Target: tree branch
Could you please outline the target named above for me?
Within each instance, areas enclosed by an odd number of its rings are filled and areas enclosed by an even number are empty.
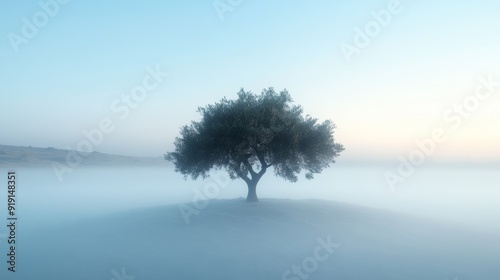
[[[251,182],[251,179],[249,178],[241,172],[241,171],[238,167],[238,170],[236,170],[236,174],[246,182],[247,184]]]
[[[271,164],[267,164],[265,161],[264,155],[262,154],[263,153],[254,148],[254,150],[262,166],[262,169],[266,169],[271,166]]]
[[[252,165],[249,162],[247,157],[243,162],[243,163],[246,167],[249,172],[252,176],[252,178],[254,178],[258,175],[257,174],[253,169]]]

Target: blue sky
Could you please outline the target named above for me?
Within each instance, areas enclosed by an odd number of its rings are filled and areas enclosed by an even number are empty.
[[[279,90],[286,88],[297,103],[303,105],[305,112],[322,119],[330,119],[337,124],[336,138],[347,147],[342,157],[349,159],[396,159],[409,153],[416,147],[415,141],[427,139],[437,127],[446,131],[447,141],[439,144],[431,157],[437,160],[500,161],[500,110],[500,88],[479,103],[458,124],[457,113],[447,114],[454,122],[443,118],[454,104],[462,104],[480,84],[480,78],[492,75],[500,82],[500,21],[498,14],[500,3],[496,1],[333,1],[240,1],[115,1],[68,1],[64,4],[47,0],[41,3],[57,3],[58,10],[27,42],[14,47],[9,36],[22,36],[24,18],[33,23],[33,16],[44,12],[38,1],[6,1],[0,11],[0,50],[2,85],[0,108],[0,144],[66,147],[75,148],[85,137],[81,131],[95,129],[103,119],[110,119],[115,127],[112,133],[106,134],[95,150],[108,153],[155,156],[172,149],[172,144],[180,126],[198,118],[196,108],[219,100],[225,96],[233,98],[241,87],[257,93],[270,85]],[[111,108],[113,103],[142,82],[149,68],[159,67],[169,75],[123,119]],[[374,15],[389,11],[390,5],[397,5],[399,13],[395,14],[368,37],[370,42],[347,60],[340,46],[344,43],[355,47],[356,28],[363,30],[375,20]],[[231,8],[220,16],[213,3]]]

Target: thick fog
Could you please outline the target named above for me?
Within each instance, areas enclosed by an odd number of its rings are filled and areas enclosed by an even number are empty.
[[[223,171],[203,181],[186,181],[169,167],[113,168],[77,168],[60,182],[51,169],[18,169],[16,274],[2,269],[0,275],[4,279],[277,279],[498,279],[500,272],[496,263],[500,255],[499,228],[498,217],[500,196],[494,185],[500,178],[500,173],[488,168],[474,169],[463,167],[429,167],[420,169],[396,188],[389,187],[383,174],[392,166],[359,166],[338,164],[310,181],[301,178],[298,183],[288,183],[267,173],[258,186],[259,203],[245,203],[246,187],[242,181],[229,181]],[[0,245],[6,248],[7,233],[0,229]]]
[[[320,199],[352,203],[358,205],[398,211],[452,222],[480,229],[495,229],[500,231],[500,222],[497,217],[500,212],[500,192],[495,183],[500,181],[500,174],[494,167],[478,168],[470,168],[462,166],[429,166],[420,168],[404,182],[392,189],[387,183],[383,173],[395,168],[389,165],[381,166],[336,164],[331,168],[326,170],[311,181],[299,176],[299,182],[291,183],[274,176],[271,170],[259,181],[257,191],[259,198],[302,199]],[[186,181],[170,167],[108,168],[82,168],[65,175],[61,183],[51,169],[18,169],[19,191],[19,212],[26,221],[27,226],[43,223],[50,223],[87,216],[100,215],[139,208],[189,202],[201,199],[229,199],[246,197],[247,187],[241,179],[222,184],[228,180],[227,173],[221,170],[213,174],[215,178],[193,181],[189,177]]]

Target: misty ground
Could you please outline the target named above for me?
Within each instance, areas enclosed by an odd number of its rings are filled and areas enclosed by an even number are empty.
[[[328,259],[305,264],[313,271],[307,274],[308,279],[376,279],[393,280],[414,279],[499,279],[500,236],[477,233],[473,230],[382,210],[367,208],[344,203],[319,200],[264,199],[259,203],[249,204],[240,199],[225,200],[213,200],[186,224],[177,205],[161,206],[129,211],[56,224],[40,225],[35,230],[21,231],[21,242],[18,272],[14,274],[0,273],[3,279],[133,279],[139,280],[170,279],[282,279],[284,273],[295,265],[302,265],[306,259],[314,258],[319,239],[333,242],[339,245],[330,253],[322,249],[320,257]],[[296,275],[290,274],[287,279],[303,279]]]
[[[465,279],[500,280],[498,261],[500,254],[499,193],[497,183],[500,175],[495,168],[432,166],[420,169],[395,191],[387,187],[383,175],[392,165],[353,166],[337,164],[311,181],[303,180],[292,184],[271,176],[264,177],[257,188],[262,202],[255,204],[244,203],[246,187],[243,181],[229,181],[204,208],[190,216],[188,225],[178,208],[181,204],[184,210],[208,186],[221,181],[215,177],[202,181],[185,181],[169,167],[80,167],[65,175],[63,181],[59,181],[53,170],[44,168],[17,168],[18,190],[17,196],[18,232],[17,273],[8,272],[4,260],[0,266],[0,279],[109,279],[113,280],[196,279],[355,279],[363,280],[416,279],[461,280]],[[0,229],[0,253],[6,259],[6,229],[4,225]],[[338,244],[330,253],[320,246],[322,242]],[[7,209],[0,211],[0,219],[6,222]],[[6,198],[7,192],[1,192],[0,197]]]

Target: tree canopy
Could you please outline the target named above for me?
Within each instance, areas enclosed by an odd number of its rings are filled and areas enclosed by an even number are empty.
[[[175,152],[169,152],[164,156],[168,160],[173,161],[176,171],[184,175],[186,180],[189,176],[193,179],[208,177],[208,172],[214,168],[227,170],[231,179],[241,178],[247,183],[248,189],[247,201],[258,201],[256,193],[256,186],[261,177],[265,174],[268,168],[273,167],[275,175],[292,182],[297,182],[298,174],[304,171],[306,179],[312,179],[314,174],[320,173],[323,169],[334,163],[336,158],[344,148],[341,144],[335,142],[333,134],[336,127],[329,119],[321,123],[316,119],[308,115],[304,116],[302,106],[292,105],[292,98],[286,90],[276,93],[273,88],[267,88],[259,95],[240,89],[237,100],[230,100],[224,97],[220,102],[204,107],[199,107],[198,111],[202,116],[201,120],[181,127],[180,136],[175,139]]]

